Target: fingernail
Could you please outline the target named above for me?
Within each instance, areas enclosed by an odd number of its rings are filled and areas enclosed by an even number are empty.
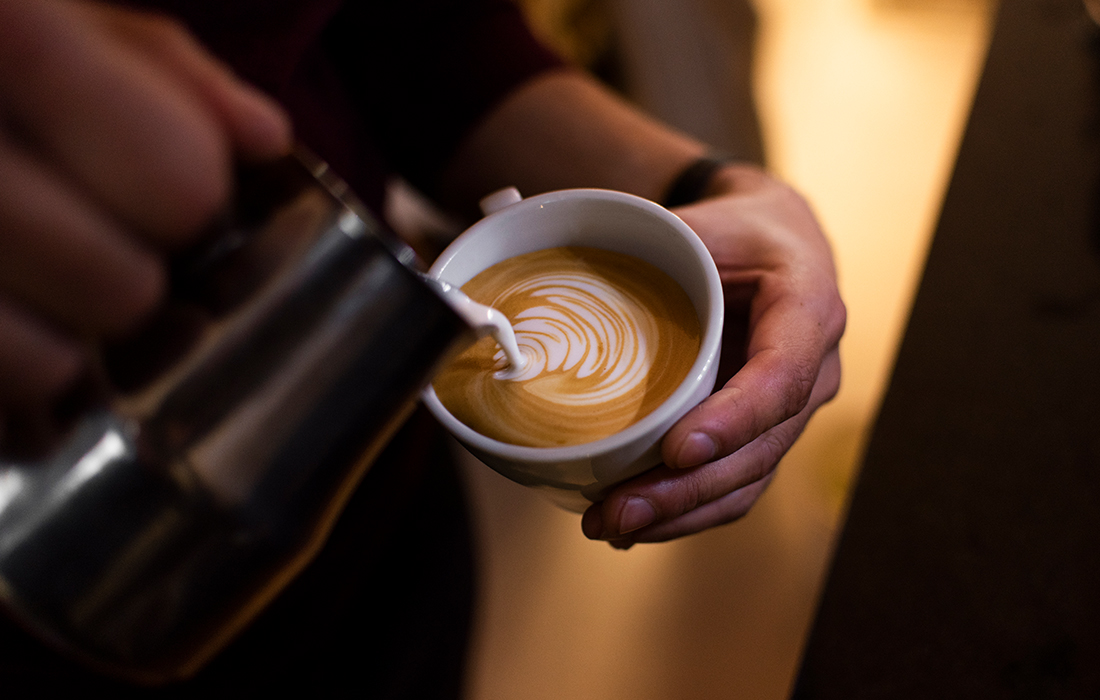
[[[676,464],[671,466],[683,468],[696,466],[710,461],[715,457],[717,450],[715,443],[709,435],[699,432],[692,432],[683,442],[677,456]]]
[[[603,532],[603,523],[601,514],[599,508],[591,507],[582,515],[582,533],[589,539],[596,540],[602,538]]]
[[[648,501],[639,497],[634,497],[627,500],[620,513],[619,534],[626,534],[642,528],[656,521],[656,511]]]

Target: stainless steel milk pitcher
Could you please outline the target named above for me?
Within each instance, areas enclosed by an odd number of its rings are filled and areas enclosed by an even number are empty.
[[[97,393],[45,453],[0,457],[0,602],[17,621],[58,648],[99,669],[151,684],[190,675],[220,648],[308,561],[359,478],[408,412],[438,366],[474,334],[413,268],[413,254],[386,236],[324,164],[302,151],[279,163],[242,173],[233,212],[212,240],[175,263],[172,298],[144,332],[121,347],[102,350]]]

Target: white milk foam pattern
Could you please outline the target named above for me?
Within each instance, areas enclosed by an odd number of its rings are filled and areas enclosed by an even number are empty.
[[[632,256],[589,248],[556,248],[518,256],[493,266],[462,287],[476,301],[499,310],[511,321],[523,363],[517,371],[491,338],[483,338],[438,375],[433,385],[440,400],[454,416],[475,430],[503,442],[535,446],[578,444],[606,437],[625,428],[651,412],[673,392],[687,374],[699,350],[699,323],[694,309],[681,288],[664,273]]]
[[[498,379],[517,381],[530,380],[551,371],[573,372],[578,380],[597,375],[598,381],[565,395],[554,395],[533,385],[530,391],[562,404],[574,406],[592,405],[622,397],[645,381],[653,359],[647,348],[646,339],[655,335],[655,323],[636,299],[618,290],[606,280],[589,273],[579,272],[571,274],[540,274],[517,284],[505,292],[504,296],[522,295],[543,301],[518,313],[513,321],[513,330],[525,364],[516,372],[506,368],[498,371]],[[507,364],[505,353],[501,350],[494,356],[498,363]]]

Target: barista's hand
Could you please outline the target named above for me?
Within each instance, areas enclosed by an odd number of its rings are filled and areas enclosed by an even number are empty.
[[[157,304],[165,285],[161,255],[190,241],[229,196],[233,157],[264,158],[286,152],[290,144],[290,126],[284,114],[269,100],[238,81],[199,47],[181,27],[163,18],[104,5],[68,0],[1,0],[0,5],[0,323],[0,434],[5,416],[40,409],[79,374],[83,361],[82,344],[125,333]]]
[[[779,461],[800,434],[813,412],[837,393],[840,376],[838,346],[847,314],[839,295],[831,250],[808,206],[798,194],[753,166],[728,166],[716,177],[707,199],[676,211],[701,237],[715,259],[724,286],[727,308],[722,370],[718,382],[725,385],[678,422],[665,437],[662,448],[665,464],[615,488],[603,502],[593,505],[584,515],[583,528],[587,537],[606,540],[623,549],[637,542],[665,541],[743,517],[765,489]]]

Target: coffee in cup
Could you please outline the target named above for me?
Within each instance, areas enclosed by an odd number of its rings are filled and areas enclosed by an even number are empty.
[[[505,260],[479,273],[461,288],[474,300],[499,310],[511,321],[525,364],[513,369],[492,336],[483,338],[444,369],[433,381],[434,392],[451,414],[475,431],[502,442],[533,447],[559,447],[596,441],[619,432],[651,413],[679,387],[697,357],[700,343],[700,322],[686,293],[671,277],[651,264],[629,254],[595,248],[572,246],[538,250]]]
[[[710,394],[714,386],[721,343],[724,298],[717,270],[703,242],[682,220],[656,203],[624,193],[592,189],[564,190],[523,199],[514,189],[497,192],[482,203],[487,216],[462,233],[437,259],[429,272],[430,277],[479,295],[468,282],[498,264],[525,266],[527,254],[564,249],[600,249],[613,261],[634,258],[651,267],[627,273],[626,293],[653,286],[657,271],[688,299],[687,307],[669,313],[684,324],[681,330],[691,341],[673,340],[674,349],[688,368],[679,381],[671,378],[684,370],[669,368],[667,378],[658,378],[660,371],[647,373],[647,382],[675,385],[666,398],[653,408],[637,409],[602,438],[583,434],[586,424],[597,422],[583,405],[559,408],[560,418],[583,433],[560,443],[536,446],[509,435],[513,432],[533,433],[526,422],[517,429],[509,410],[499,411],[479,430],[464,421],[477,424],[477,418],[459,418],[441,399],[434,386],[429,386],[422,397],[429,410],[474,456],[507,478],[542,491],[562,507],[580,512],[615,485],[660,463],[660,442],[671,425]],[[504,275],[514,283],[535,275],[533,267]],[[482,412],[476,397],[450,402],[460,415],[462,402]],[[485,352],[496,354],[492,341],[484,338]],[[521,334],[524,318],[516,314],[512,318]],[[539,413],[543,408],[521,408],[518,413]],[[446,394],[440,374],[434,382]],[[659,290],[661,299],[678,295]],[[553,252],[544,254],[551,259],[562,256]],[[699,330],[686,330],[694,320]],[[559,381],[570,375],[561,371]]]

